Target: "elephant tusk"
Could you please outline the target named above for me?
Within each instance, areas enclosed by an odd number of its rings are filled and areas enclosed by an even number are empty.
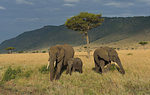
[[[107,65],[103,67],[105,68],[109,67],[107,66]]]
[[[47,70],[49,68],[50,62],[48,60]]]
[[[50,62],[48,61],[47,68],[48,70],[50,63]],[[56,66],[56,61],[54,61],[54,66]]]
[[[119,68],[120,68],[116,62],[111,62],[111,64],[113,64],[117,66]]]
[[[54,61],[54,68],[56,65],[56,61]]]

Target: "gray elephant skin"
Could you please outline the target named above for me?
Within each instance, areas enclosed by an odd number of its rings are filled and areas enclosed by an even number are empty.
[[[93,55],[94,59],[96,72],[101,73],[108,71],[111,65],[111,61],[116,62],[118,66],[117,69],[121,74],[125,74],[125,71],[123,67],[119,58],[118,54],[115,49],[108,47],[101,47],[95,50]]]
[[[72,46],[66,44],[64,45],[58,45],[50,47],[49,52],[49,62],[48,67],[50,64],[50,80],[53,81],[54,79],[57,80],[60,78],[60,74],[61,74],[62,67],[67,66],[67,62],[69,59],[74,57],[74,48],[73,50]],[[54,64],[55,63],[57,64]]]
[[[71,76],[72,72],[79,71],[79,73],[82,73],[82,69],[83,63],[81,59],[79,58],[71,58],[68,60],[68,64],[66,74],[68,74],[68,72]]]

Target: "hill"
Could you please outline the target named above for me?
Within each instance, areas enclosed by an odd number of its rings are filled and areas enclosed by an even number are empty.
[[[144,17],[145,16],[142,16],[138,17],[107,17],[103,18],[105,19],[104,23],[100,26],[96,28],[91,30],[89,33],[90,42],[94,45],[100,44],[113,45],[122,46],[122,43],[124,46],[127,42],[129,46],[131,42],[132,43],[136,43],[139,41],[150,41],[150,16]],[[47,48],[53,45],[60,44],[70,44],[75,46],[83,44],[85,44],[85,41],[82,36],[79,32],[73,31],[68,29],[63,25],[58,26],[54,26],[48,25],[49,26],[45,26],[39,29],[34,30],[26,32],[23,33],[14,38],[6,40],[0,44],[0,52],[4,52],[6,47],[15,47],[16,49],[16,51],[27,50],[39,49],[43,48]]]

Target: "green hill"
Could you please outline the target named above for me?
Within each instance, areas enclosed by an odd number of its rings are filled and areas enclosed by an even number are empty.
[[[150,16],[145,17],[143,16],[139,17],[114,17],[110,18],[106,17],[104,18],[105,20],[103,24],[101,26],[91,30],[89,33],[90,42],[93,44],[104,44],[119,43],[123,44],[131,42],[144,41],[142,40],[150,41]],[[16,49],[16,51],[25,50],[29,50],[45,48],[49,47],[53,45],[60,44],[71,44],[75,46],[83,44],[85,44],[85,41],[80,33],[78,32],[67,29],[64,25],[56,26],[52,26],[48,25],[50,26],[45,26],[39,29],[31,31],[25,32],[21,34],[16,37],[5,41],[0,44],[0,52],[4,52],[6,47],[15,47]]]

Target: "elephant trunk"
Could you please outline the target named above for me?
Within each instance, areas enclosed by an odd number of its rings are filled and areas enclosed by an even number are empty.
[[[118,64],[119,68],[117,66],[117,69],[120,73],[125,74],[125,71],[123,67],[119,58],[117,57],[115,61],[113,62],[116,62]]]
[[[54,72],[55,74],[54,69],[54,60],[50,60],[49,63],[50,61],[50,80],[53,81],[54,77]]]

